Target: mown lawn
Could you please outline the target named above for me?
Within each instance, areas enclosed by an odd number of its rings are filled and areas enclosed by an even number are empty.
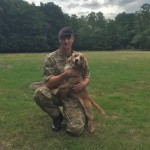
[[[94,134],[89,133],[87,130],[79,137],[70,137],[65,131],[65,126],[59,133],[55,133],[50,130],[51,121],[46,113],[43,113],[37,106],[32,99],[34,91],[30,88],[30,84],[35,81],[42,81],[42,69],[44,58],[47,53],[31,54],[0,54],[0,150],[77,150],[149,150],[150,146],[150,69],[150,52],[118,51],[113,52],[84,52],[88,59],[91,75],[91,81],[88,87],[88,89],[92,96],[105,110],[109,116],[109,118],[105,118],[102,116],[94,109],[93,110],[95,121],[96,130]]]

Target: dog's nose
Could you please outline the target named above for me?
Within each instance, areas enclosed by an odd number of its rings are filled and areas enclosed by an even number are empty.
[[[78,61],[78,59],[75,59],[76,64]]]

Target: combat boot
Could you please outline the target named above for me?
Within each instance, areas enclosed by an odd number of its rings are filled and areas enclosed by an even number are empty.
[[[51,125],[52,131],[58,132],[61,128],[61,123],[63,120],[63,116],[61,112],[58,117],[54,119],[53,120],[52,127]]]

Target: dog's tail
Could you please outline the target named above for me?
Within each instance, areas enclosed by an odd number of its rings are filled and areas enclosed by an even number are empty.
[[[98,110],[100,114],[104,115],[106,118],[107,116],[103,108],[98,105],[95,101],[90,98],[91,100],[92,105]]]

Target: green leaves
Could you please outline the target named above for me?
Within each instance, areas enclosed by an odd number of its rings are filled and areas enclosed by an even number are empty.
[[[76,34],[74,43],[73,48],[79,50],[103,50],[126,49],[130,48],[135,49],[139,49],[150,50],[150,27],[150,4],[146,4],[142,5],[140,11],[133,13],[129,13],[129,14],[125,12],[118,14],[114,20],[109,19],[105,19],[102,12],[92,12],[85,16],[78,17],[76,14],[70,16],[63,13],[61,8],[52,2],[46,3],[41,3],[40,6],[36,6],[34,3],[30,4],[23,0],[0,0],[0,52],[39,52],[52,51],[58,48],[59,44],[57,36],[60,29],[65,26],[71,26]]]

